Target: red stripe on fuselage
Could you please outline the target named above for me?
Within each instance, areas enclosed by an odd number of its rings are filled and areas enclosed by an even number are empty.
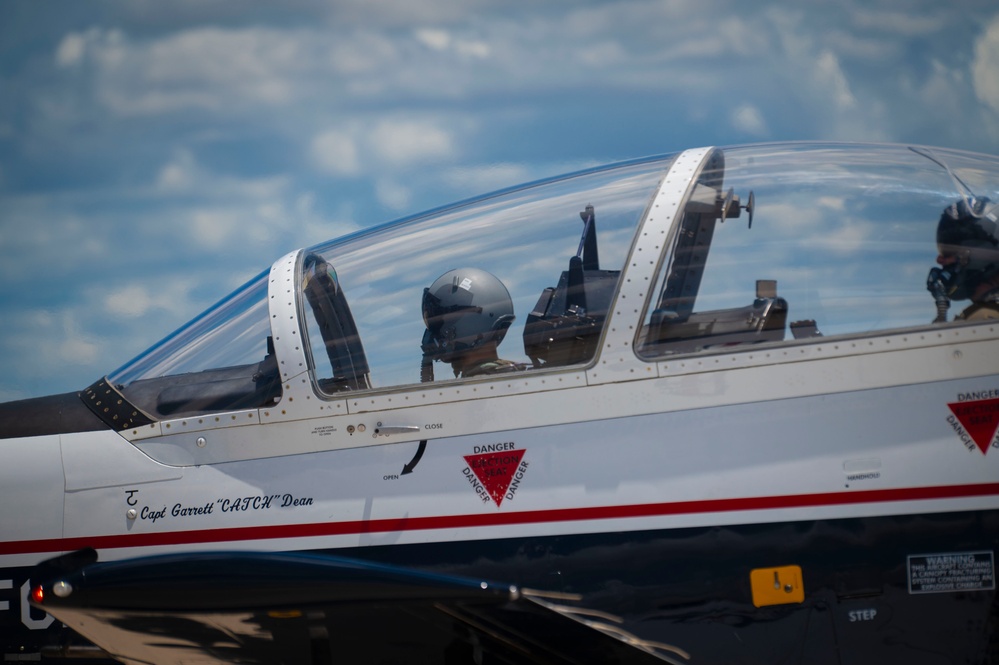
[[[869,490],[862,491],[628,505],[494,513],[383,519],[341,522],[222,528],[154,533],[109,535],[26,541],[0,542],[0,555],[70,551],[86,547],[101,549],[160,546],[301,538],[389,532],[482,527],[551,522],[579,521],[798,508],[873,503],[965,498],[999,495],[999,483],[984,484]]]

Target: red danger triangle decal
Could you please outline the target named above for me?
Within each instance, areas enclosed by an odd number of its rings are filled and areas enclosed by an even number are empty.
[[[999,423],[999,398],[985,400],[965,401],[947,404],[955,417],[984,455],[995,438]]]
[[[466,462],[498,507],[501,504],[520,464],[524,454],[524,449],[463,456]]]

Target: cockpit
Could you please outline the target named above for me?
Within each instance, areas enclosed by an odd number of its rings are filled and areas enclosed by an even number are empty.
[[[492,381],[488,374],[468,378],[446,371],[427,372],[426,321],[420,310],[428,287],[446,271],[467,267],[496,276],[510,298],[513,318],[504,319],[497,352],[517,376],[586,369],[597,360],[608,329],[627,335],[634,359],[651,364],[671,358],[814,343],[818,340],[861,338],[938,325],[926,275],[937,255],[937,228],[942,211],[964,197],[999,202],[999,160],[976,154],[892,145],[778,144],[707,150],[694,169],[680,164],[678,154],[633,161],[532,183],[392,223],[293,253],[220,303],[93,387],[93,401],[125,403],[106,407],[118,426],[281,405],[294,393],[320,404],[359,394],[394,394],[434,384]],[[987,255],[977,269],[996,272],[999,261]],[[480,315],[489,307],[472,301],[463,306]]]

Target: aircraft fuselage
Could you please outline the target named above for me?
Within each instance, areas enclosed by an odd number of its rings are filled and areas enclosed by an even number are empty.
[[[622,629],[642,640],[678,646],[696,662],[884,663],[994,662],[999,652],[999,627],[994,580],[999,518],[999,325],[986,321],[935,325],[910,323],[908,305],[863,308],[849,284],[849,258],[838,257],[835,297],[823,291],[830,279],[807,283],[813,264],[794,265],[796,280],[749,273],[756,290],[738,307],[724,300],[734,287],[708,269],[721,264],[740,274],[741,238],[725,253],[724,234],[757,233],[768,215],[762,195],[753,228],[732,228],[741,203],[723,194],[722,177],[738,180],[738,150],[729,176],[717,150],[683,152],[650,175],[653,193],[637,209],[633,237],[610,225],[608,245],[622,247],[613,271],[599,266],[585,229],[575,261],[534,306],[506,274],[522,331],[529,367],[473,378],[375,380],[420,366],[419,329],[392,355],[393,326],[372,327],[395,312],[373,288],[364,295],[381,309],[369,318],[351,282],[350,246],[337,268],[337,246],[290,253],[258,282],[268,339],[267,360],[162,377],[140,370],[121,371],[46,419],[57,400],[23,402],[2,412],[13,433],[1,440],[3,513],[0,517],[0,645],[8,655],[59,646],[70,632],[26,601],[34,564],[88,546],[107,562],[166,552],[230,550],[319,552],[569,594],[590,610],[620,617]],[[905,296],[868,278],[873,296],[906,303]],[[370,242],[395,246],[392,228]],[[597,214],[616,205],[594,193]],[[933,310],[919,275],[916,291]]]

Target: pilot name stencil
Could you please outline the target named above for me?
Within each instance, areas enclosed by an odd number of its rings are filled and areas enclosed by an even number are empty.
[[[171,506],[153,507],[145,505],[138,509],[128,510],[129,519],[138,519],[154,523],[169,518],[184,518],[214,515],[221,513],[252,512],[269,510],[275,508],[297,508],[315,505],[313,497],[301,497],[288,493],[279,494],[221,498],[210,500],[203,504],[189,505],[178,502]],[[127,504],[133,506],[137,503],[136,498],[138,490],[128,490]]]
[[[985,456],[990,447],[999,448],[999,391],[989,390],[979,392],[959,393],[957,402],[948,403],[951,414],[947,416],[947,421],[969,451],[973,451],[977,448]]]
[[[475,454],[463,456],[467,465],[463,470],[463,474],[483,503],[493,502],[499,508],[504,500],[513,501],[530,464],[523,459],[526,449],[516,449],[513,441],[494,444],[478,445],[473,447]]]

